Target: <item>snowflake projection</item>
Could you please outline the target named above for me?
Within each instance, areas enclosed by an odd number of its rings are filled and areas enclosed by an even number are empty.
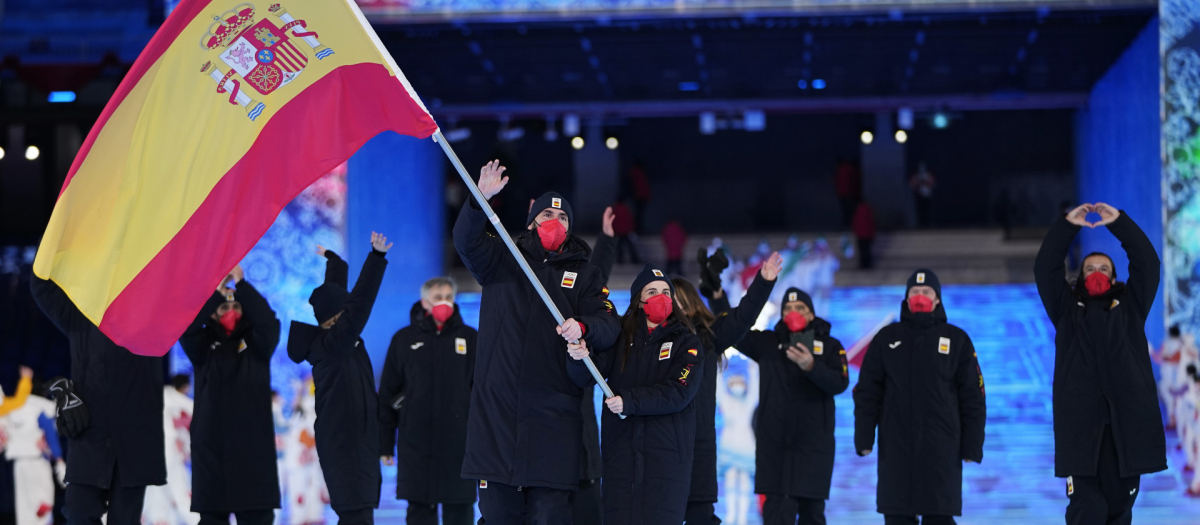
[[[1160,47],[1162,59],[1163,98],[1162,102],[1163,194],[1166,210],[1164,267],[1168,324],[1179,323],[1185,332],[1200,333],[1200,132],[1200,3],[1193,0],[1161,0],[1160,5]]]

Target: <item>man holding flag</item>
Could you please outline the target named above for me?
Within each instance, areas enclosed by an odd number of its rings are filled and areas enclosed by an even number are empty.
[[[540,295],[499,237],[486,231],[488,216],[474,200],[465,205],[453,229],[454,244],[468,269],[483,287],[474,385],[469,413],[467,445],[462,477],[479,480],[479,505],[485,521],[490,525],[559,524],[570,524],[572,519],[571,496],[578,488],[582,430],[581,407],[583,391],[569,379],[566,366],[585,366],[567,359],[566,342],[585,339],[590,348],[606,348],[614,343],[620,327],[605,294],[602,271],[588,264],[591,248],[571,233],[572,220],[570,203],[556,193],[549,193],[533,202],[525,231],[514,239],[519,251],[566,320],[560,326],[549,309],[538,305]],[[482,168],[478,188],[485,201],[500,192],[508,180],[497,160]]]

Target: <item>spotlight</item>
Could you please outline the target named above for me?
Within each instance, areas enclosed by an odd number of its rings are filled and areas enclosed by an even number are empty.
[[[763,131],[765,128],[765,113],[761,110],[745,110],[743,113],[743,126],[746,131]]]
[[[717,126],[716,118],[714,112],[702,112],[700,115],[700,132],[705,135],[711,135],[715,133]]]
[[[700,87],[698,82],[690,81],[686,81],[678,83],[678,90],[687,92],[694,91],[699,91]]]
[[[949,124],[949,118],[946,114],[942,112],[937,112],[932,118],[931,123],[934,128],[939,129],[945,129]]]
[[[861,142],[865,145],[869,145],[873,142],[874,138],[873,133],[869,131],[863,131],[860,136]]]
[[[580,117],[576,114],[567,114],[563,116],[562,133],[566,136],[577,137],[580,133]]]
[[[498,133],[498,139],[504,142],[510,142],[518,140],[524,137],[525,131],[523,127],[511,127],[513,128],[504,127]]]
[[[32,161],[37,159],[40,155],[40,151],[38,147],[33,145],[27,147],[25,154],[26,159]]]
[[[584,138],[577,136],[571,139],[571,146],[576,150],[580,150],[584,147],[585,143]]]
[[[906,143],[908,139],[908,135],[906,131],[902,130],[897,130],[895,133],[895,138],[896,142],[902,144]]]
[[[804,79],[800,79],[797,84],[798,88],[801,89],[806,89],[808,86],[808,82]]]
[[[2,160],[4,158],[5,154],[5,150],[1,147],[0,148],[0,160]]]
[[[615,137],[608,137],[605,142],[607,149],[612,150],[616,150],[619,145],[619,140]]]
[[[464,127],[462,128],[457,128],[446,131],[444,135],[446,139],[449,143],[457,143],[469,139],[471,135],[471,131],[470,128]]]
[[[825,80],[821,79],[814,79],[812,82],[812,88],[819,90],[826,88],[826,84]]]
[[[904,130],[912,129],[913,125],[914,113],[911,107],[901,107],[897,113],[897,121],[898,127]]]
[[[56,91],[50,93],[48,97],[48,102],[53,103],[65,103],[74,102],[76,98],[76,94],[72,91]]]

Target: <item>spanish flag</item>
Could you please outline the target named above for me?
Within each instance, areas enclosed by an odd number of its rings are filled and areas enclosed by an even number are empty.
[[[70,169],[38,252],[33,272],[60,287],[84,315],[118,344],[140,355],[164,355],[198,312],[224,274],[244,257],[290,200],[322,175],[340,164],[377,133],[388,130],[421,138],[429,137],[438,127],[353,0],[282,0],[276,4],[255,4],[233,0],[183,0],[141,53],[88,135]]]

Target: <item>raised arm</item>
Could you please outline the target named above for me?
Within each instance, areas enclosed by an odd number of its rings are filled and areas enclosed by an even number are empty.
[[[848,374],[846,352],[839,340],[832,338],[828,338],[828,342],[823,349],[822,355],[814,355],[814,364],[811,370],[805,372],[801,369],[803,375],[807,378],[822,391],[830,397],[840,394],[848,387]]]
[[[481,285],[487,285],[500,270],[507,253],[502,240],[486,231],[488,218],[472,196],[464,206],[453,228],[453,239],[455,248],[467,268]],[[492,161],[482,168],[478,186],[480,191],[486,199],[490,199],[508,183],[508,177],[501,176],[505,168],[500,166],[498,161]]]
[[[380,425],[380,454],[386,457],[395,455],[396,437],[399,418],[399,414],[393,403],[405,391],[406,385],[404,366],[404,352],[407,342],[404,329],[395,334],[391,341],[384,363],[379,388],[378,416]]]
[[[254,344],[247,345],[252,349],[256,350],[258,358],[269,361],[274,353],[280,340],[281,324],[268,302],[249,282],[242,280],[237,284],[235,299],[242,304],[243,313],[252,327],[247,337]]]
[[[868,348],[860,371],[859,380],[853,391],[853,397],[855,404],[855,451],[860,455],[864,455],[874,449],[876,428],[880,420],[885,392],[885,378],[882,360],[882,355],[885,345],[877,335],[872,341]]]
[[[342,315],[329,331],[328,335],[341,344],[327,345],[326,348],[332,350],[349,348],[352,342],[360,336],[370,316],[387,264],[385,257],[387,251],[391,246],[381,234],[372,233],[372,252],[367,256],[353,290],[351,291]]]
[[[1056,221],[1049,229],[1036,258],[1034,267],[1035,281],[1044,307],[1051,321],[1055,324],[1067,305],[1073,301],[1069,287],[1066,281],[1065,268],[1065,260],[1075,237],[1083,225],[1089,225],[1084,220],[1092,205],[1083,205],[1074,209],[1066,216]]]
[[[1124,212],[1118,211],[1105,203],[1097,203],[1096,208],[1111,233],[1120,241],[1129,261],[1129,274],[1126,281],[1127,295],[1144,318],[1148,315],[1156,296],[1160,280],[1161,262],[1152,243],[1138,225]]]
[[[712,328],[714,335],[714,346],[719,351],[734,345],[746,335],[753,326],[773,291],[783,258],[776,253],[764,264],[763,268],[755,278],[737,307],[729,311],[728,315],[721,315],[715,322]]]
[[[982,461],[986,418],[986,404],[984,383],[974,347],[969,337],[966,337],[966,346],[959,351],[956,379],[961,426],[961,459],[978,463]]]
[[[692,400],[699,388],[703,375],[704,362],[698,354],[703,350],[699,338],[690,333],[676,345],[671,358],[671,369],[666,380],[655,385],[634,387],[615,393],[622,398],[623,406],[622,413],[626,415],[645,416],[670,414],[682,411]]]
[[[185,353],[193,365],[199,365],[206,359],[207,351],[204,334],[205,327],[211,320],[211,316],[225,300],[225,296],[215,290],[202,307],[193,321],[187,328],[181,336],[179,342]]]
[[[772,331],[762,331],[754,330],[746,333],[744,337],[736,344],[736,349],[748,358],[756,362],[761,363],[767,352],[778,350],[778,337],[776,333]],[[724,348],[717,348],[718,352],[724,351]]]

